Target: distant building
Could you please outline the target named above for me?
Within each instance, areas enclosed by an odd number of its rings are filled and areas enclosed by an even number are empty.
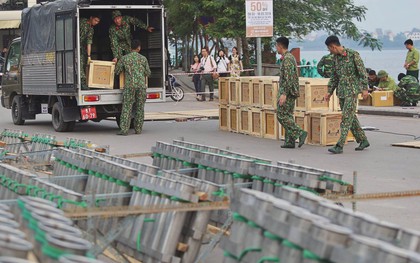
[[[20,26],[21,22],[21,10],[29,6],[36,4],[37,0],[0,0],[0,49],[7,47],[12,40],[17,37],[21,34]]]
[[[416,29],[412,29],[414,30],[410,32],[407,36],[407,38],[412,39],[414,41],[419,41],[420,39],[420,30]]]

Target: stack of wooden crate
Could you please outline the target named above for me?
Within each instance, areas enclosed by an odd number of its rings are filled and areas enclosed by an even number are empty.
[[[219,125],[221,130],[278,140],[284,138],[284,131],[276,118],[277,105],[278,77],[274,76],[258,77],[224,78],[219,78],[219,90],[220,112]],[[296,104],[294,116],[296,123],[302,127],[308,134],[307,143],[321,145],[331,145],[337,142],[340,135],[340,130],[341,114],[339,106],[339,102],[335,95],[331,97],[329,102],[325,101],[324,96],[328,90],[328,79],[314,78],[300,78],[299,83],[300,87],[300,97],[296,100]]]

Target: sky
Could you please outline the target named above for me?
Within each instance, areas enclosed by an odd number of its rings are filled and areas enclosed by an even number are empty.
[[[365,20],[360,23],[356,22],[356,24],[360,29],[364,29],[371,32],[378,28],[387,29],[391,30],[395,33],[399,32],[408,31],[415,27],[420,29],[420,0],[353,0],[355,5],[359,6],[362,5],[368,9],[365,15],[366,20]]]

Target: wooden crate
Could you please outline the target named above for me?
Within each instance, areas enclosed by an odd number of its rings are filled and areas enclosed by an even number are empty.
[[[354,142],[355,140],[355,138],[352,132],[349,130],[347,138],[347,140],[345,141],[350,142]]]
[[[219,96],[219,103],[224,105],[228,104],[229,94],[228,88],[229,89],[230,78],[228,78],[220,77],[218,82]]]
[[[299,87],[300,97],[296,101],[296,105],[295,109],[299,111],[330,111],[330,103],[324,99],[325,94],[327,94],[328,90],[328,79],[322,78],[299,78]]]
[[[341,112],[310,112],[310,127],[309,138],[308,142],[311,144],[322,145],[326,146],[327,145],[334,145],[339,140],[340,134]]]
[[[228,109],[228,125],[229,123],[228,130],[231,132],[235,132],[235,133],[239,132],[239,107],[235,106],[229,106]]]
[[[240,78],[239,95],[239,105],[242,106],[250,106],[251,104],[251,99],[252,81],[253,77],[242,77]]]
[[[228,127],[229,121],[228,117],[229,117],[228,111],[228,107],[226,105],[222,105],[222,103],[219,107],[219,129],[224,131],[228,131],[229,129],[229,125]]]
[[[334,112],[341,111],[340,105],[339,103],[339,99],[336,94],[336,89],[333,94],[330,98],[330,102],[329,106],[331,112]]]
[[[272,79],[267,81],[267,80],[262,81],[261,86],[262,91],[261,100],[261,104],[263,109],[271,109],[276,110],[277,108],[277,97],[279,84],[278,79],[277,77]]]
[[[232,78],[234,77],[230,78],[228,89],[228,103],[232,105],[239,105],[239,91],[240,83],[240,78]]]
[[[269,110],[265,109],[262,113],[263,114],[262,131],[263,138],[266,138],[278,140],[279,138],[279,123],[277,119],[277,112],[274,110]]]
[[[241,107],[239,110],[239,129],[238,127],[239,133],[246,134],[250,134],[251,128],[250,123],[251,125],[251,119],[250,121],[251,116],[251,112],[250,112],[248,107]]]
[[[260,83],[264,81],[260,79],[253,79],[253,80],[250,85],[251,85],[250,98],[250,103],[252,107],[259,108],[263,105],[261,105],[262,90],[262,86]]]
[[[309,133],[310,122],[309,124],[310,117],[308,112],[304,112],[296,111],[294,113],[294,117],[296,124],[300,126],[303,130]],[[285,131],[284,127],[281,127],[280,131],[281,131],[280,135],[280,139],[283,140],[285,139]],[[305,142],[306,144],[308,141],[308,136]]]
[[[257,137],[263,137],[262,129],[263,113],[261,109],[257,108],[249,108],[250,120],[250,135]]]
[[[106,61],[92,60],[92,61],[88,66],[88,74],[87,79],[89,89],[90,88],[94,88],[113,89],[114,85],[114,77],[115,63],[113,62]]]

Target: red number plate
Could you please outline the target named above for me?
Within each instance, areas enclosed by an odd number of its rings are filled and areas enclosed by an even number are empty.
[[[94,107],[90,106],[92,107],[85,107],[81,108],[81,116],[82,120],[96,119],[97,118],[96,107]]]

